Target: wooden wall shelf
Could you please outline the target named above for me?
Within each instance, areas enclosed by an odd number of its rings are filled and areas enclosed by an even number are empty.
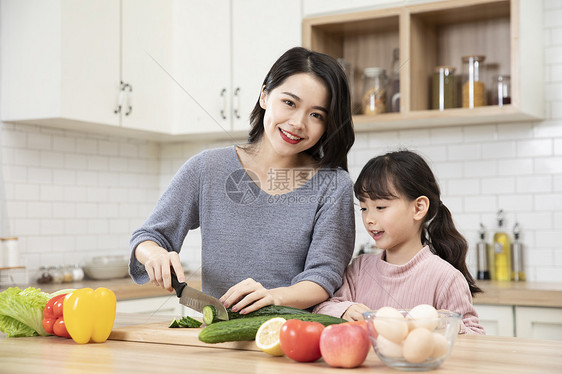
[[[503,0],[447,0],[420,4],[306,18],[303,21],[303,46],[350,62],[355,70],[352,85],[355,111],[354,122],[357,132],[397,129],[491,123],[507,123],[540,119],[544,117],[542,28],[536,26],[542,24],[542,1]],[[431,109],[431,78],[435,65],[451,65],[456,67],[455,77],[459,83],[463,72],[462,59],[464,55],[485,55],[486,59],[481,74],[489,95],[493,74],[509,74],[511,78],[511,105],[502,106],[490,105],[470,109],[460,107],[460,90],[457,91],[458,107],[441,111]],[[391,72],[392,54],[395,47],[400,49],[400,84],[401,100],[399,113],[385,113],[372,116],[361,115],[358,109],[362,90],[362,72],[366,67],[377,66]]]

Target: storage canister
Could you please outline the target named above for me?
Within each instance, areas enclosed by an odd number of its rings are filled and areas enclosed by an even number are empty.
[[[3,267],[16,267],[20,266],[19,260],[18,245],[18,237],[7,237],[5,238],[1,238],[2,243],[3,263]]]
[[[347,79],[352,103],[355,101],[354,84],[354,73],[352,64],[348,61],[342,58],[338,58],[337,60],[340,65],[344,71]]]
[[[491,93],[492,95],[492,104],[500,106],[511,104],[511,83],[509,75],[497,75],[493,77]]]
[[[485,56],[479,55],[475,55],[471,56],[466,56],[462,57],[464,71],[463,74],[462,99],[462,104],[464,108],[473,108],[486,105],[486,91],[485,84],[481,81],[480,72],[482,62],[485,60]]]
[[[456,100],[455,87],[455,75],[454,77],[455,67],[454,66],[443,66],[439,66],[435,67],[432,82],[432,108],[437,109],[441,111],[445,109],[455,107]]]
[[[363,85],[362,106],[363,114],[370,115],[380,114],[386,112],[387,98],[387,89],[388,81],[385,69],[378,67],[365,68],[363,74]]]

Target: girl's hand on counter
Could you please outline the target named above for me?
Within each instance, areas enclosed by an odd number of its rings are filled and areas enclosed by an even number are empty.
[[[275,300],[271,291],[262,286],[260,283],[251,278],[247,278],[246,280],[240,282],[229,289],[220,299],[226,308],[232,307],[232,311],[244,314],[252,312],[268,305],[275,304]]]
[[[350,306],[342,316],[343,319],[345,319],[349,321],[355,321],[362,320],[364,319],[362,313],[370,310],[372,309],[367,306],[363,304],[362,304],[357,303],[359,304],[354,304]]]

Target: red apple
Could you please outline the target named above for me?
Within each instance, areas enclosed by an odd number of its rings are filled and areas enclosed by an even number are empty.
[[[357,325],[344,323],[327,326],[323,331],[320,338],[320,350],[323,358],[326,363],[333,367],[352,368],[360,366],[365,360],[371,347],[369,337],[367,331],[363,328]]]

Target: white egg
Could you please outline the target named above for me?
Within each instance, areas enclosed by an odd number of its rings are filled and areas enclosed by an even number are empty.
[[[444,335],[440,334],[441,333],[434,332],[433,334],[432,332],[433,346],[433,351],[431,355],[431,357],[435,358],[439,358],[444,356],[448,353],[449,349],[449,346],[447,340]]]
[[[386,357],[393,358],[399,358],[403,357],[403,343],[395,343],[387,339],[384,336],[380,335],[377,338],[377,348],[379,352]]]
[[[397,310],[391,307],[383,307],[377,311],[373,322],[376,330],[379,335],[383,335],[387,339],[399,344],[408,334],[408,327],[407,322],[401,313]]]
[[[406,360],[411,363],[420,363],[426,360],[433,352],[433,337],[431,332],[425,328],[421,327],[422,328],[416,328],[410,332],[404,341],[403,346],[403,355]]]
[[[437,325],[438,321],[438,313],[436,309],[432,306],[427,304],[420,304],[409,311],[407,316],[410,330],[412,330],[418,327],[423,327],[429,330],[434,330]]]

